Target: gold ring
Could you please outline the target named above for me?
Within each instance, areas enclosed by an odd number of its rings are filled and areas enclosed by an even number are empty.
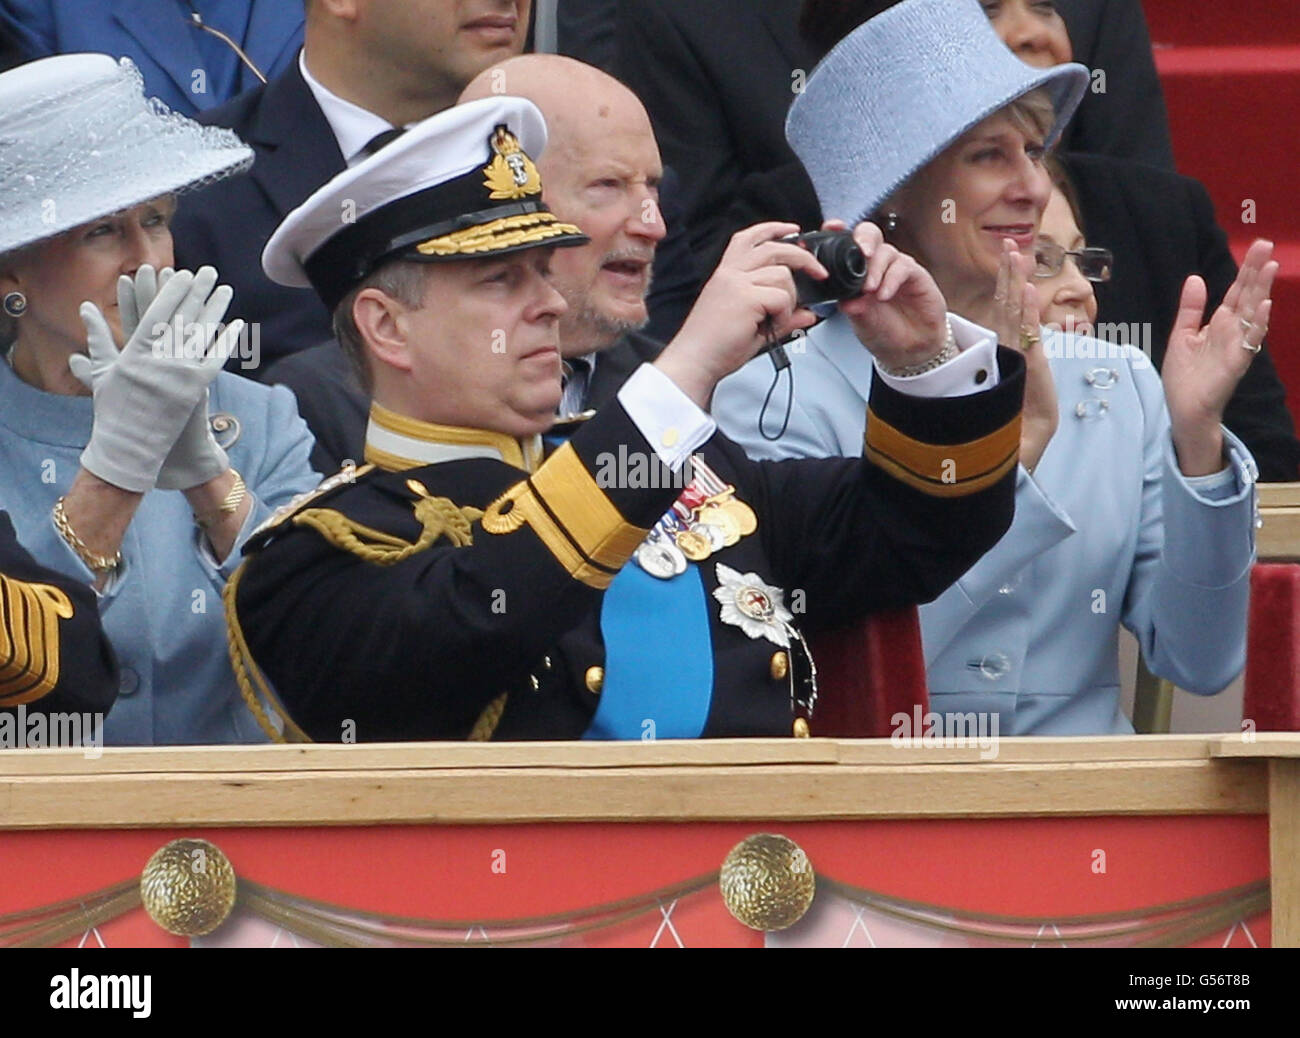
[[[1033,346],[1038,345],[1040,341],[1040,337],[1036,332],[1032,333],[1022,330],[1020,338],[1020,347],[1022,352],[1026,352]]]

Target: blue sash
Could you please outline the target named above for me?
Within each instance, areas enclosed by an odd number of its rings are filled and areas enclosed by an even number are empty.
[[[697,565],[689,562],[685,571],[668,580],[656,578],[629,559],[604,594],[601,616],[601,630],[605,648],[604,678],[600,702],[583,739],[610,740],[698,738],[705,728],[711,703],[713,680],[713,660],[709,606]],[[545,434],[544,441],[553,447],[567,441],[569,435]]]
[[[605,593],[600,618],[606,656],[604,683],[599,705],[584,739],[635,739],[696,738],[703,732],[710,710],[713,680],[713,659],[708,606],[698,566],[689,563],[685,571],[666,581],[646,573],[633,559],[627,562]]]

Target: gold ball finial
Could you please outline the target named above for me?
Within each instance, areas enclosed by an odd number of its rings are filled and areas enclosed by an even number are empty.
[[[815,890],[815,875],[809,859],[796,843],[782,835],[763,833],[754,835],[737,844],[726,857],[721,868],[720,889],[727,908],[738,921],[752,929],[767,932],[785,929],[801,919],[813,901]]]
[[[234,906],[236,894],[236,877],[232,866],[223,852],[210,842],[198,839],[177,839],[163,846],[150,858],[141,875],[140,885],[142,902],[147,913],[162,929],[180,936],[195,937],[209,934],[224,922]]]

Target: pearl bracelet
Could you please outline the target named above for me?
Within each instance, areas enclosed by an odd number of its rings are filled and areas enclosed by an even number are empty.
[[[956,343],[954,331],[950,320],[946,318],[947,336],[945,344],[941,352],[924,362],[915,365],[894,369],[885,368],[882,364],[880,369],[886,374],[892,377],[906,378],[922,374],[937,368],[958,356],[960,352]]]

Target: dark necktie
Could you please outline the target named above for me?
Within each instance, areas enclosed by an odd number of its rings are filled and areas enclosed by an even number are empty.
[[[584,357],[576,357],[563,362],[563,384],[562,397],[559,411],[560,415],[577,414],[585,409],[588,386],[592,370],[592,362]]]
[[[362,149],[362,154],[367,157],[374,154],[406,132],[405,128],[390,128],[375,135]]]

